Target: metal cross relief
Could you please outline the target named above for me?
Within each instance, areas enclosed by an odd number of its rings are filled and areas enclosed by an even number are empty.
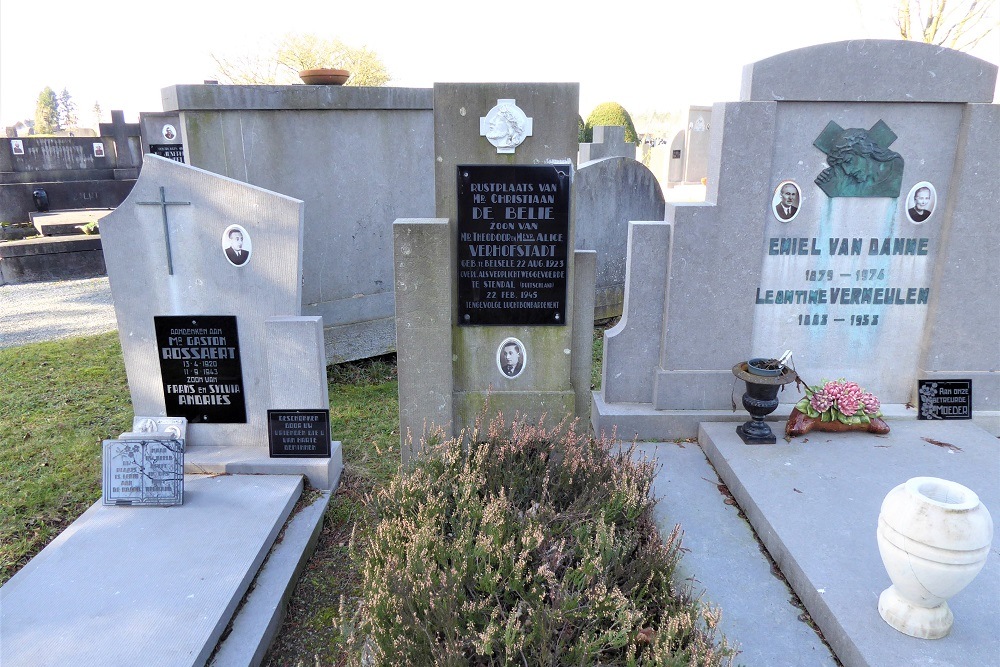
[[[159,186],[160,197],[160,201],[140,201],[135,203],[138,205],[156,205],[161,207],[168,269],[168,274],[173,276],[171,250],[169,236],[167,209],[167,205],[190,205],[192,202],[170,201],[166,201],[165,196],[165,190],[164,186]]]

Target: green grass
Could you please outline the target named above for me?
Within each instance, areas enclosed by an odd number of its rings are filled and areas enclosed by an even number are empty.
[[[101,496],[101,440],[118,435],[131,424],[132,413],[118,336],[110,334],[0,350],[0,508],[0,583],[6,582],[17,570]]]

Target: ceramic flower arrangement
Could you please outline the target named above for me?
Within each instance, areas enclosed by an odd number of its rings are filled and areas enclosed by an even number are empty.
[[[790,416],[786,428],[786,435],[792,436],[803,435],[811,430],[832,431],[860,430],[880,434],[889,433],[889,427],[882,418],[880,401],[875,395],[861,387],[857,383],[840,379],[833,381],[826,381],[820,385],[806,386],[805,391],[806,396],[797,403]]]

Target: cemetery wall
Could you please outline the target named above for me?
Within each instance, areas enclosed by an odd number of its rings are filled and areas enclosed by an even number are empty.
[[[250,86],[178,85],[163,90],[164,112],[178,114],[185,160],[191,165],[303,200],[305,207],[302,313],[323,316],[328,359],[333,363],[386,353],[395,349],[392,249],[392,222],[397,218],[430,218],[434,212],[433,100],[430,89],[333,87],[329,86]]]

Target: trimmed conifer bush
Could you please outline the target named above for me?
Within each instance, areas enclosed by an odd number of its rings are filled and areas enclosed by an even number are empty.
[[[352,540],[352,550],[363,580],[360,606],[352,620],[340,619],[357,665],[729,665],[733,651],[714,633],[720,614],[687,597],[671,580],[680,549],[679,528],[662,540],[653,520],[650,493],[654,464],[634,461],[630,450],[619,451],[609,439],[594,440],[563,424],[551,430],[514,421],[508,427],[499,415],[485,433],[475,428],[470,437],[428,443],[410,466],[372,497],[369,504],[377,519],[367,533]]]
[[[620,126],[625,128],[625,141],[631,143],[638,143],[638,137],[632,120],[627,110],[617,102],[605,102],[595,107],[586,120],[585,135],[585,142],[593,142],[593,127],[598,126]]]

